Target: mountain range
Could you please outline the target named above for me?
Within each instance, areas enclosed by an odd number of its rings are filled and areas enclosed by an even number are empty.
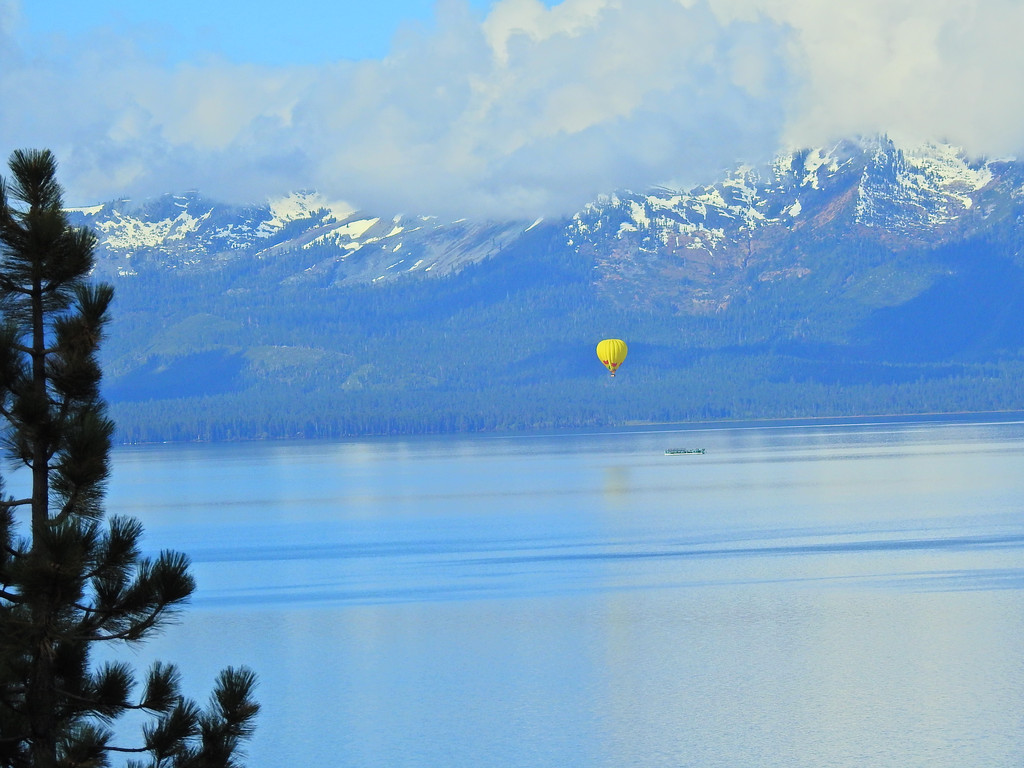
[[[736,166],[711,185],[608,193],[569,216],[531,221],[446,221],[432,216],[361,211],[304,191],[262,205],[226,206],[189,191],[139,202],[121,200],[70,211],[73,223],[90,227],[98,236],[96,275],[116,286],[115,316],[103,351],[107,394],[124,440],[217,439],[598,426],[642,422],[1024,409],[1021,372],[1024,361],[1024,164],[1013,160],[972,159],[950,145],[900,146],[885,136],[778,155],[767,167]],[[603,337],[625,338],[631,354],[615,380],[603,375],[593,347]]]

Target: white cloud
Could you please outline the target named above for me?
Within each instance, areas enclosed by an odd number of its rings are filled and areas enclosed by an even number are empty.
[[[1019,93],[1024,81],[1024,56],[1013,35],[1024,26],[1024,4],[1014,0],[854,0],[841,4],[807,0],[566,0],[550,8],[536,0],[499,0],[483,21],[461,0],[441,0],[433,28],[407,27],[386,60],[291,68],[246,67],[215,58],[170,68],[124,39],[100,39],[88,47],[44,47],[19,35],[16,3],[0,0],[0,147],[49,146],[59,155],[69,199],[77,203],[195,188],[226,199],[249,201],[304,187],[375,210],[533,216],[571,210],[601,192],[665,182],[704,181],[735,160],[763,160],[784,144],[814,144],[845,135],[888,131],[913,138],[949,138],[977,153],[1015,154],[1024,142]]]
[[[565,0],[560,4],[550,8],[538,0],[506,0],[495,6],[483,24],[484,35],[496,59],[503,64],[508,64],[508,47],[510,40],[517,36],[525,36],[535,43],[544,41],[556,36],[580,36],[597,28],[605,11],[621,9],[621,3],[614,0]]]
[[[1014,155],[1024,149],[1024,105],[1016,95],[1024,84],[1024,49],[1015,39],[1024,25],[1024,5],[1017,0],[855,0],[837,4],[808,0],[713,0],[724,18],[755,9],[794,30],[790,60],[803,81],[799,97],[791,109],[786,134],[794,144],[810,144],[835,136],[884,131],[913,140],[945,139],[960,144],[975,154]]]

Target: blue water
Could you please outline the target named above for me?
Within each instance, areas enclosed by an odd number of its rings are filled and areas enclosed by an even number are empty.
[[[492,436],[126,448],[117,450],[107,509],[143,519],[149,547],[182,549],[192,556],[200,590],[179,624],[132,654],[140,666],[157,657],[179,663],[193,692],[203,698],[221,667],[246,663],[258,672],[263,710],[248,762],[254,768],[285,766],[532,766],[780,766],[1020,767],[1024,757],[1024,422],[941,422],[769,426],[501,437]],[[706,455],[664,456],[665,448],[707,448]]]

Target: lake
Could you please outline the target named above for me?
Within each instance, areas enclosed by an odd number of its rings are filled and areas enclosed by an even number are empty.
[[[245,663],[259,674],[262,711],[247,763],[252,768],[546,767],[866,768],[871,766],[1020,768],[1024,761],[1024,421],[968,419],[757,425],[679,429],[649,428],[601,433],[130,447],[116,449],[107,510],[141,518],[149,547],[189,552],[200,589],[178,624],[131,654],[140,667],[155,657],[180,664],[192,693],[204,701],[220,668]],[[706,455],[666,456],[665,449],[706,448]]]

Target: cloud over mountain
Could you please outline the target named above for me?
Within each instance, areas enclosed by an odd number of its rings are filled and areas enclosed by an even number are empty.
[[[944,138],[979,154],[1015,154],[1024,143],[1019,92],[1024,82],[1024,55],[1012,35],[1024,26],[1024,6],[1014,0],[856,0],[836,6],[808,0],[566,0],[549,8],[537,0],[499,0],[483,19],[462,0],[440,0],[432,27],[408,25],[396,36],[390,55],[380,60],[343,60],[322,66],[273,67],[232,63],[218,56],[169,65],[145,40],[108,37],[58,41],[31,40],[23,32],[14,0],[0,0],[0,147],[47,146],[57,151],[71,202],[81,203],[195,187],[225,200],[246,201],[305,187],[376,210],[412,210],[472,216],[531,216],[570,211],[600,192],[617,188],[704,181],[735,160],[766,160],[782,145],[818,144],[847,134],[889,131],[911,139]]]

